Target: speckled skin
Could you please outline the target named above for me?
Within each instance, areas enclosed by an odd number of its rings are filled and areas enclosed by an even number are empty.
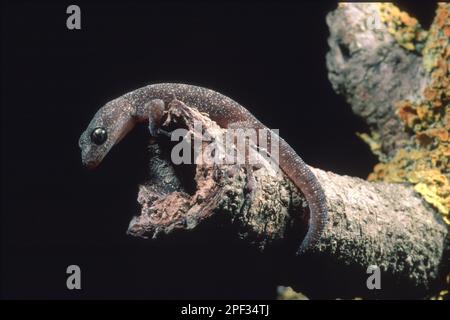
[[[200,87],[183,84],[165,83],[146,86],[126,94],[108,103],[97,112],[86,130],[80,138],[79,144],[82,151],[82,162],[89,167],[94,167],[98,165],[110,149],[114,145],[138,122],[149,121],[150,130],[155,127],[154,122],[158,121],[162,101],[166,107],[175,98],[194,108],[209,115],[210,118],[224,128],[228,127],[236,123],[246,123],[246,128],[262,129],[266,127],[241,105],[229,98],[215,91]],[[323,190],[316,178],[309,168],[284,139],[280,137],[279,148],[279,165],[282,170],[304,195],[308,203],[310,211],[309,229],[298,251],[299,254],[309,249],[316,243],[322,232],[327,219],[327,209]],[[108,140],[103,145],[96,145],[90,141],[90,134],[96,127],[104,127],[108,133]],[[152,103],[155,99],[159,103]]]

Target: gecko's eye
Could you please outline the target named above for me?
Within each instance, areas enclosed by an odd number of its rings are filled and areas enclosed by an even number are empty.
[[[93,130],[91,134],[91,141],[96,144],[99,145],[103,144],[107,139],[107,133],[105,129],[101,127],[98,127]]]

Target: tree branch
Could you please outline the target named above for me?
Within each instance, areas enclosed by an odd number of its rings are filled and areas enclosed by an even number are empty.
[[[317,169],[313,170],[325,190],[330,218],[318,245],[303,257],[296,257],[295,252],[306,231],[308,214],[307,205],[302,195],[281,171],[275,173],[269,163],[263,158],[259,158],[260,166],[252,173],[256,182],[251,193],[246,186],[249,178],[245,167],[235,164],[220,164],[210,163],[186,165],[176,168],[171,164],[169,151],[173,146],[162,141],[150,147],[152,154],[150,165],[151,179],[140,187],[138,200],[142,207],[141,214],[132,220],[128,231],[131,235],[151,239],[162,233],[167,234],[177,231],[192,230],[206,220],[218,219],[233,226],[238,235],[244,240],[255,244],[260,250],[270,252],[270,247],[279,246],[287,248],[285,257],[280,257],[280,265],[301,266],[284,281],[298,289],[315,290],[307,285],[314,279],[315,288],[323,279],[323,273],[307,272],[308,265],[316,269],[318,259],[336,278],[341,276],[335,271],[340,268],[343,275],[351,265],[354,287],[350,294],[360,293],[364,295],[370,294],[366,287],[366,270],[369,265],[379,265],[384,278],[395,278],[395,287],[383,289],[388,295],[400,288],[405,292],[414,287],[419,291],[427,290],[438,277],[447,229],[435,212],[416,194],[409,188],[400,184],[372,183],[356,178],[338,175]],[[201,123],[205,133],[217,143],[225,131],[206,116],[176,100],[171,105],[167,113],[166,127],[184,127],[190,134],[195,135],[194,123]],[[345,294],[347,283],[334,282],[322,285],[334,286],[333,294]],[[204,141],[202,151],[196,158],[197,162],[207,157],[209,141]]]

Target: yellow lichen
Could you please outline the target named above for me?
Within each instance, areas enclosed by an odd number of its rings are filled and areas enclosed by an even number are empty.
[[[369,180],[382,180],[388,182],[408,182],[414,185],[414,190],[420,194],[429,203],[445,216],[449,214],[450,208],[450,143],[449,139],[450,123],[450,103],[449,64],[450,56],[448,30],[450,26],[450,4],[440,3],[437,10],[436,17],[429,31],[428,37],[422,52],[424,69],[430,74],[431,81],[424,90],[420,101],[402,100],[396,104],[398,116],[405,125],[405,129],[411,132],[411,140],[405,148],[397,150],[394,156],[390,158],[380,156],[380,150],[374,141],[370,140],[367,135],[360,135],[362,139],[368,143],[372,151],[379,156],[380,161],[369,176]],[[389,30],[393,28],[399,38],[398,33],[403,33],[402,39],[411,39],[412,30],[417,31],[420,26],[416,20],[400,10],[390,3],[384,3],[379,5],[382,18]],[[444,220],[448,223],[448,217]]]
[[[291,287],[287,287],[279,286],[278,289],[278,295],[277,300],[309,300],[303,293],[294,291]]]
[[[427,35],[427,31],[423,30],[418,21],[414,18],[410,16],[405,12],[400,11],[394,4],[386,2],[387,3],[378,3],[381,21],[386,25],[388,31],[401,46],[410,51],[416,51],[420,53],[422,51]]]
[[[372,131],[370,135],[366,133],[357,133],[357,136],[361,139],[368,144],[372,152],[380,158],[382,158],[383,154],[381,149],[382,145],[380,140],[380,136],[378,132]]]
[[[428,33],[422,30],[417,20],[402,12],[391,3],[381,3],[380,8],[381,19],[386,25],[387,29],[401,46],[407,50],[413,50],[422,55],[424,69],[429,75],[430,81],[422,93],[422,97],[419,101],[403,100],[396,104],[398,116],[404,125],[406,130],[411,133],[411,138],[407,146],[399,150],[390,158],[383,154],[377,144],[366,135],[360,135],[363,140],[367,142],[374,153],[379,156],[380,162],[374,168],[368,179],[372,181],[378,180],[389,182],[406,182],[414,185],[414,190],[442,214],[444,222],[450,227],[450,138],[450,74],[449,70],[450,62],[450,3],[439,3],[434,21]],[[442,290],[430,298],[434,300],[443,300],[449,298],[449,290]],[[450,273],[446,280],[446,287],[450,287]]]

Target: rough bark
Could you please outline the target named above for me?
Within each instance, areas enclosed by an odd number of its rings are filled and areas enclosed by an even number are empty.
[[[167,234],[177,230],[191,230],[203,221],[215,215],[225,216],[235,227],[240,236],[256,244],[262,250],[268,245],[284,238],[286,229],[291,228],[296,221],[306,221],[307,217],[306,203],[302,195],[298,193],[292,183],[285,178],[281,171],[276,172],[270,164],[258,153],[252,149],[248,151],[259,160],[257,166],[251,169],[253,178],[256,182],[249,191],[249,169],[246,165],[232,164],[218,164],[209,160],[211,147],[214,143],[219,148],[223,148],[219,138],[223,136],[225,131],[203,114],[179,101],[173,101],[170,106],[167,115],[166,127],[181,127],[190,130],[182,141],[191,141],[189,135],[200,138],[199,134],[212,138],[202,142],[202,152],[195,156],[195,163],[181,165],[174,169],[170,157],[170,150],[174,146],[163,139],[157,144],[151,145],[150,180],[145,184],[140,186],[138,201],[142,207],[141,215],[133,219],[128,230],[128,234],[145,238],[156,238],[160,233]],[[194,129],[194,123],[201,123],[204,130],[200,132]],[[302,234],[298,234],[297,238],[301,239]]]
[[[404,99],[417,100],[430,80],[422,65],[422,57],[406,50],[402,47],[381,21],[380,12],[376,3],[350,3],[342,4],[339,8],[328,15],[326,20],[330,31],[328,42],[330,49],[327,55],[327,66],[329,79],[336,92],[343,95],[351,106],[354,113],[364,118],[374,132],[380,135],[381,151],[391,157],[397,149],[404,147],[409,138],[409,134],[403,130],[403,125],[395,114],[396,110],[395,103]]]
[[[383,279],[393,279],[377,294],[387,297],[397,294],[420,295],[431,287],[439,275],[447,230],[440,218],[410,187],[398,184],[371,183],[358,178],[342,176],[312,168],[326,193],[329,218],[326,228],[317,246],[303,257],[296,257],[295,253],[307,228],[308,209],[303,196],[284,175],[281,171],[275,172],[268,162],[261,157],[257,168],[252,171],[255,182],[251,191],[246,187],[249,180],[248,170],[245,166],[209,163],[186,165],[174,168],[170,160],[171,144],[161,140],[156,144],[151,145],[150,180],[140,187],[138,200],[142,207],[141,214],[131,221],[128,233],[134,236],[148,238],[183,230],[191,230],[204,221],[219,218],[222,224],[229,224],[243,240],[253,243],[261,250],[270,252],[270,248],[282,246],[287,249],[285,254],[277,257],[281,269],[286,269],[286,278],[281,281],[314,297],[350,296],[354,295],[369,296],[373,294],[366,289],[367,267],[372,264],[380,267]],[[195,136],[194,122],[202,122],[205,133],[216,141],[225,132],[206,116],[176,100],[168,109],[166,127],[186,127]],[[197,156],[197,162],[210,151],[206,148]],[[329,286],[325,294],[316,289]],[[204,140],[204,147],[212,142]],[[351,277],[347,276],[351,269]]]

